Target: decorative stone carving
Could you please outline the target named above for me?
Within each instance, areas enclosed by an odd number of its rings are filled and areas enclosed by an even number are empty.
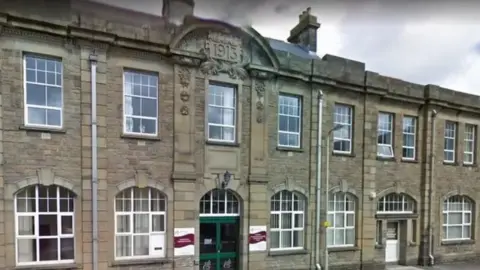
[[[189,100],[190,94],[186,91],[185,90],[180,93],[180,97],[183,102],[187,102]]]
[[[251,76],[256,78],[259,79],[268,80],[266,79],[270,79],[274,76],[270,72],[258,70],[251,70],[250,73]]]
[[[189,114],[189,110],[188,106],[185,105],[181,107],[180,112],[182,115],[187,115]]]
[[[170,59],[172,59],[174,63],[181,65],[191,66],[195,67],[199,66],[202,61],[202,60],[197,58],[185,56],[175,55]]]
[[[180,83],[184,88],[188,88],[190,83],[191,72],[189,68],[183,67],[185,68],[181,68],[179,72],[179,79]]]
[[[264,97],[266,85],[265,81],[261,80],[256,80],[255,83],[255,90],[257,94],[256,111],[257,109],[256,115],[256,119],[257,123],[262,123],[264,119],[263,115],[264,113]]]
[[[210,32],[205,43],[205,48],[201,49],[200,52],[204,56],[205,60],[200,66],[201,72],[206,75],[217,75],[220,73],[224,73],[228,74],[230,78],[244,80],[247,76],[246,65],[250,62],[247,56],[243,53],[242,42],[239,38],[220,33]]]

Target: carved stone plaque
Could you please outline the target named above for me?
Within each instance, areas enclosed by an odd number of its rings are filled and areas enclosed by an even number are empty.
[[[215,59],[236,63],[241,62],[242,52],[242,42],[240,38],[235,37],[215,32],[210,32],[206,41],[205,46],[207,52],[210,58]]]

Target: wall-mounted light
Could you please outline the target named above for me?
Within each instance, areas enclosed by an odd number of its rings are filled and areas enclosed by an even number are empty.
[[[219,188],[224,189],[227,187],[232,177],[232,175],[229,171],[225,171],[225,172],[221,178],[221,174],[217,174],[217,183]]]

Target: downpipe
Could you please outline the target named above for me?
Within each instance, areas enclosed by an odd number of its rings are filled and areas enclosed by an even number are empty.
[[[318,119],[317,150],[317,162],[316,185],[316,218],[315,223],[317,234],[315,237],[315,247],[316,257],[315,255],[316,263],[316,269],[321,269],[320,260],[320,232],[321,232],[320,228],[321,204],[321,172],[322,166],[321,168],[322,156],[322,136],[323,102],[323,93],[320,89],[318,99]]]
[[[432,187],[434,179],[434,172],[435,164],[434,166],[435,158],[434,154],[435,142],[436,137],[435,134],[437,110],[433,110],[431,115],[432,119],[431,126],[431,141],[430,156],[430,160],[429,195],[429,204],[428,225],[429,249],[428,254],[430,261],[430,266],[434,266],[433,245],[433,240],[432,219],[431,217],[432,213],[432,206],[433,204],[432,199],[433,187]]]
[[[92,137],[91,145],[92,157],[91,161],[92,169],[92,181],[91,185],[92,191],[91,197],[92,197],[92,270],[98,270],[98,196],[97,198],[98,190],[98,175],[97,152],[97,91],[96,87],[97,81],[97,56],[94,51],[89,57],[91,68],[91,139]]]

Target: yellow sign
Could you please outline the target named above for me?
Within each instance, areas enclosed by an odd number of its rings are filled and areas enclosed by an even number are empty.
[[[327,221],[326,220],[323,224],[324,227],[326,228],[330,227],[330,223]]]

